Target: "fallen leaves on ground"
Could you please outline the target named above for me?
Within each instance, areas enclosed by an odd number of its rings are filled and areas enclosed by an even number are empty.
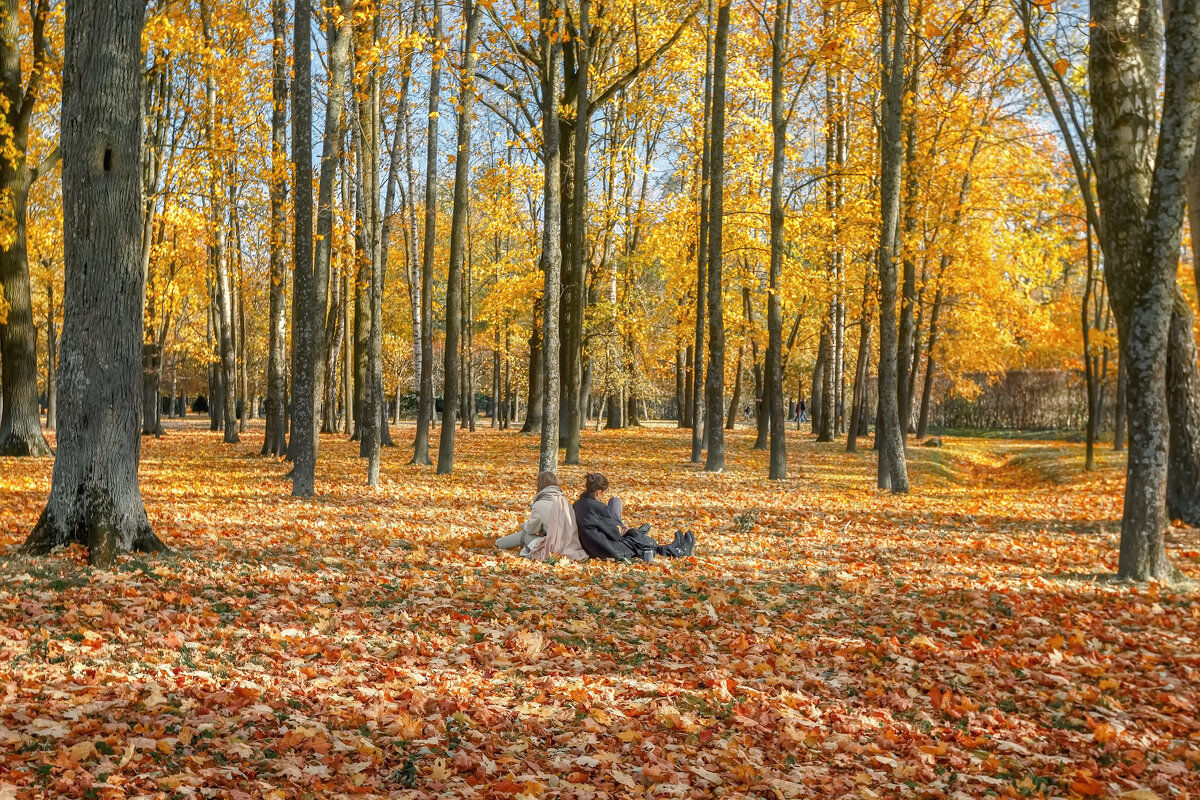
[[[532,562],[492,550],[491,540],[519,525],[531,500],[537,438],[490,430],[460,435],[454,476],[406,465],[411,428],[395,431],[401,447],[385,451],[383,487],[368,490],[354,443],[323,439],[316,501],[292,500],[284,463],[257,458],[258,434],[228,447],[196,421],[144,444],[142,474],[147,511],[173,555],[127,557],[112,571],[90,571],[80,547],[33,561],[14,556],[46,499],[51,461],[0,461],[0,686],[0,798],[420,797],[537,798],[1063,797],[1188,798],[1200,793],[1200,606],[1191,588],[1123,585],[1094,576],[1115,570],[1122,480],[1116,456],[1084,475],[1078,445],[947,439],[944,449],[911,449],[914,494],[897,498],[871,489],[874,458],[790,432],[789,480],[768,484],[765,458],[745,431],[731,436],[728,471],[712,476],[687,463],[687,433],[664,427],[584,434],[584,465],[559,471],[573,497],[586,470],[604,471],[626,503],[628,521],[650,522],[661,539],[682,527],[698,534],[696,557],[643,564]],[[1198,532],[1176,528],[1169,538],[1170,554],[1193,580],[1200,575]]]

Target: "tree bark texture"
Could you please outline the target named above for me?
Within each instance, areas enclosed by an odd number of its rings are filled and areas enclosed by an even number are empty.
[[[150,528],[137,478],[141,442],[139,429],[144,277],[141,260],[141,183],[142,105],[141,37],[145,8],[143,0],[73,0],[66,10],[61,129],[63,160],[64,259],[65,265],[64,320],[58,384],[61,425],[49,499],[22,551],[38,555],[72,542],[87,544],[91,564],[107,568],[119,554],[133,550],[154,551],[166,549]]]

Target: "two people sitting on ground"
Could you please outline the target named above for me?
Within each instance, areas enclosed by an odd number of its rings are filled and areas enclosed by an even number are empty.
[[[693,555],[696,540],[691,531],[685,532],[677,531],[671,545],[661,545],[648,535],[649,525],[645,524],[635,528],[626,527],[622,520],[622,504],[619,496],[604,500],[609,484],[601,473],[589,473],[585,479],[585,489],[573,507],[569,505],[553,472],[541,472],[538,477],[538,489],[529,518],[520,531],[498,539],[495,545],[500,549],[522,548],[519,555],[537,560],[560,556],[576,560],[591,558],[652,561],[656,556],[681,557]]]

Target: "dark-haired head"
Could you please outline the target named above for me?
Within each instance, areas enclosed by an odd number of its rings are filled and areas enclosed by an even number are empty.
[[[542,471],[537,477],[537,491],[539,492],[551,486],[559,486],[558,480],[556,474],[552,471]]]
[[[588,493],[594,493],[598,491],[605,491],[610,487],[607,478],[602,474],[597,472],[595,473],[588,473],[585,478],[585,491]]]

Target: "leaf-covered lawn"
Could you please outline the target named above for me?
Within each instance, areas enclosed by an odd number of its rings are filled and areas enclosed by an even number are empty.
[[[914,493],[900,499],[871,489],[874,458],[790,432],[790,479],[771,485],[751,432],[733,435],[727,473],[709,476],[687,463],[688,434],[668,427],[584,434],[585,465],[559,471],[574,497],[586,469],[604,471],[626,503],[628,522],[651,522],[660,538],[687,527],[699,537],[695,558],[649,564],[536,564],[491,549],[491,539],[524,519],[536,470],[537,438],[488,430],[460,436],[454,476],[407,466],[411,428],[395,431],[402,446],[385,452],[382,490],[366,490],[356,444],[323,438],[316,502],[292,500],[284,464],[259,458],[260,431],[231,448],[196,422],[143,445],[142,484],[150,518],[174,555],[126,558],[113,572],[91,572],[80,549],[29,562],[14,555],[46,499],[51,461],[0,460],[0,798],[651,797],[1197,797],[1200,790],[1200,604],[1192,588],[1128,587],[1092,577],[1115,570],[1122,481],[1118,459],[1105,452],[1099,472],[1084,476],[1078,444],[947,439],[944,449],[910,448]],[[1170,553],[1192,579],[1200,578],[1200,532],[1176,528]]]

